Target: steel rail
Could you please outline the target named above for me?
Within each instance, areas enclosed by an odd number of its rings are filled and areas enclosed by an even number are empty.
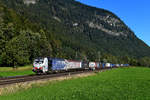
[[[111,68],[106,68],[108,69],[101,69],[93,71],[89,70],[76,71],[72,72],[59,73],[53,74],[39,75],[34,75],[20,76],[12,77],[0,78],[0,86],[13,84],[18,83],[26,82],[31,81],[39,80],[44,79],[53,78],[65,76],[69,76],[77,74],[86,73],[91,73],[98,72],[110,69]]]

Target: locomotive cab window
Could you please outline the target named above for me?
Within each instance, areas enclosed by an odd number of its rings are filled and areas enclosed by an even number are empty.
[[[44,60],[42,59],[37,59],[33,62],[36,64],[43,64],[44,62]]]

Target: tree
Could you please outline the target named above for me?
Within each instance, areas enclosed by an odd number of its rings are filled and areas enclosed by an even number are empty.
[[[142,66],[150,67],[150,58],[148,57],[144,57],[140,59],[139,60],[139,64]]]

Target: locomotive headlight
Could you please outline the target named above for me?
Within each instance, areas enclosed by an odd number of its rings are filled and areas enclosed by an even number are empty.
[[[44,68],[42,67],[38,68],[41,70]]]
[[[36,70],[39,68],[35,67],[32,69]]]

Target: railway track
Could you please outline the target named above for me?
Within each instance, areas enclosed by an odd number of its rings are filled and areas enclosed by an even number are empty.
[[[69,76],[77,74],[86,73],[90,73],[102,71],[107,70],[109,69],[100,69],[102,70],[97,70],[93,71],[89,70],[83,71],[72,72],[58,73],[54,74],[40,75],[35,75],[21,76],[14,77],[0,78],[0,86],[14,84],[14,83],[18,83],[32,81],[44,79],[53,78],[63,76]]]
[[[30,76],[29,74],[29,76],[25,76],[13,77],[4,78],[0,78],[0,86],[12,84],[17,83],[25,82],[38,80],[52,78],[63,76],[67,76],[83,73],[92,72],[94,71],[76,71],[78,72],[73,72],[59,73],[55,74],[41,75],[34,75]]]

